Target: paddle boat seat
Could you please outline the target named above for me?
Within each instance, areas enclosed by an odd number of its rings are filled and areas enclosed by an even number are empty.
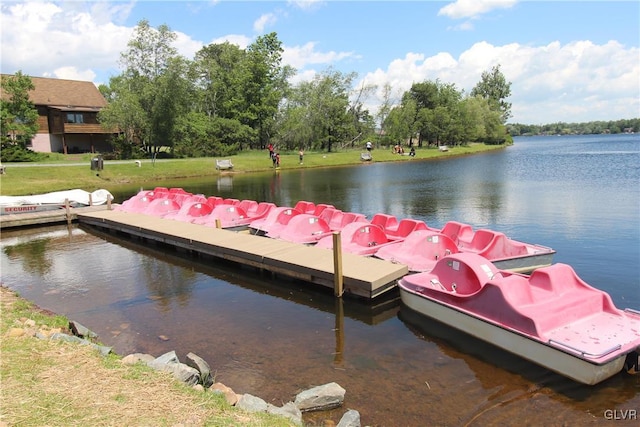
[[[259,202],[254,209],[247,210],[247,215],[253,219],[257,219],[265,217],[270,211],[276,207],[275,203],[267,202]]]
[[[494,260],[521,255],[526,255],[528,251],[525,244],[511,240],[503,233],[485,229],[479,229],[474,234],[473,238],[469,244],[460,244],[460,250],[466,252],[474,252],[490,260]]]
[[[350,253],[367,256],[373,255],[379,250],[392,242],[386,235],[380,226],[379,226],[361,221],[352,223],[353,224],[359,225],[353,233],[348,241],[343,241],[343,250]]]
[[[398,241],[394,244],[385,247],[376,252],[375,256],[382,259],[407,265],[409,271],[416,272],[431,270],[439,259],[458,252],[458,248],[452,240],[446,235],[430,230],[416,230],[408,235],[406,239]]]
[[[176,212],[180,209],[180,205],[174,200],[167,198],[163,198],[161,199],[155,199],[151,201],[148,205],[142,212],[143,214],[161,217],[171,212]]]
[[[332,233],[329,226],[324,220],[311,214],[300,214],[291,217],[287,224],[279,230],[278,229],[272,230],[267,233],[267,237],[275,237],[287,241],[295,243],[308,244],[316,243],[322,238]]]
[[[194,195],[196,196],[191,196],[183,201],[182,202],[180,208],[177,212],[170,212],[163,216],[162,218],[189,222],[194,218],[189,216],[189,212],[193,206],[197,204],[202,205],[206,205],[206,197],[199,195]],[[193,210],[194,213],[201,209],[203,208]],[[209,213],[211,210],[209,208]]]
[[[330,223],[331,219],[334,214],[334,213],[339,210],[333,207],[326,207],[318,216],[324,220],[328,223]]]
[[[209,196],[206,203],[212,207],[213,208],[218,205],[223,203],[224,199],[222,197],[216,196]]]
[[[247,219],[247,215],[245,211],[238,206],[229,204],[222,204],[214,207],[210,214],[191,221],[196,224],[201,224],[210,227],[217,227],[217,223],[219,220],[221,228],[231,228],[245,225],[244,223]]]
[[[439,287],[443,290],[457,296],[469,296],[478,293],[485,285],[488,281],[497,276],[500,272],[493,264],[484,258],[475,254],[456,253],[442,258],[429,273],[432,277],[430,280],[431,285],[435,287]]]
[[[153,195],[144,194],[135,196],[125,201],[120,205],[116,206],[115,210],[133,213],[142,213],[146,209],[153,199]],[[143,193],[148,193],[147,191]]]
[[[373,224],[381,226],[383,230],[394,229],[398,227],[398,221],[396,217],[392,215],[381,213],[376,213],[372,218],[370,222]]]
[[[472,227],[470,225],[455,221],[448,221],[444,226],[441,231],[441,233],[446,235],[452,239],[456,245],[470,243],[474,235]]]
[[[309,214],[313,214],[315,211],[316,206],[315,203],[301,200],[294,205],[294,208],[302,213]]]
[[[343,229],[347,225],[354,222],[362,221],[366,221],[366,218],[364,214],[355,213],[351,212],[345,212],[337,210],[333,214],[329,223],[330,229],[334,231],[338,231]]]
[[[335,209],[335,207],[333,205],[320,203],[316,205],[314,210],[313,215],[318,216],[320,216],[326,209],[330,208]]]
[[[427,230],[428,228],[426,222],[408,218],[404,218],[398,223],[397,227],[393,228],[385,227],[385,232],[390,239],[404,239],[414,231],[421,230]]]
[[[260,233],[265,234],[271,231],[281,228],[288,223],[291,218],[302,213],[300,211],[290,207],[277,207],[270,210],[268,214],[263,218],[257,219],[249,223],[249,228],[253,229],[256,234]]]
[[[255,212],[258,206],[258,202],[254,200],[245,199],[245,200],[238,201],[237,206],[243,209],[247,214],[248,215],[250,215],[250,212]]]

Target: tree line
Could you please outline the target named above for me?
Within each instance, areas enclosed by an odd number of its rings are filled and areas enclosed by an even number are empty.
[[[191,60],[179,55],[173,44],[178,36],[165,24],[153,29],[145,19],[137,24],[125,51],[120,56],[121,73],[98,88],[109,104],[97,116],[104,128],[118,131],[112,142],[115,158],[131,158],[165,153],[177,157],[224,156],[248,149],[264,149],[269,143],[281,150],[331,151],[347,147],[362,147],[369,140],[380,146],[403,144],[422,146],[455,145],[477,142],[496,144],[512,143],[511,136],[544,132],[545,128],[518,124],[506,125],[511,113],[511,104],[505,100],[511,95],[511,83],[506,80],[498,65],[482,73],[480,80],[468,95],[452,84],[434,80],[414,83],[408,91],[398,95],[388,83],[382,88],[383,98],[376,112],[366,109],[367,102],[378,88],[372,85],[353,86],[357,73],[341,73],[329,67],[310,80],[291,85],[290,80],[297,70],[282,64],[283,45],[274,32],[259,37],[244,50],[228,42],[204,46]],[[26,93],[34,88],[30,79],[19,72],[11,79],[2,79],[2,88],[8,96],[2,100],[2,148],[23,148],[37,130],[37,114]],[[566,133],[574,125],[549,125],[549,133]],[[628,122],[607,129],[626,129]],[[638,132],[637,121],[631,126]]]
[[[561,122],[542,125],[508,124],[507,127],[510,134],[514,136],[553,135],[603,134],[634,133],[640,132],[640,117],[633,119],[624,119],[612,121],[596,121],[581,123],[569,123]]]
[[[166,150],[176,157],[225,156],[246,149],[261,149],[272,143],[281,150],[307,150],[330,151],[341,148],[362,146],[369,140],[381,145],[404,143],[454,145],[475,141],[503,143],[509,139],[504,124],[510,115],[511,105],[504,100],[510,95],[510,85],[497,67],[483,74],[481,80],[468,96],[451,84],[435,81],[418,82],[397,101],[390,86],[384,88],[385,98],[377,113],[370,112],[365,105],[377,88],[371,85],[353,88],[357,73],[344,73],[328,68],[310,80],[293,85],[288,82],[297,70],[282,64],[282,44],[275,32],[259,37],[244,50],[228,42],[204,46],[191,60],[180,56],[172,44],[177,37],[166,24],[153,29],[146,20],[141,20],[120,59],[123,72],[98,88],[110,104],[98,114],[104,127],[121,130],[113,144],[120,157],[130,157],[141,151],[150,156]]]

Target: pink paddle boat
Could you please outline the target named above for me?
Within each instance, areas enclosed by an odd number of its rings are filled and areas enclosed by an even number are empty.
[[[557,264],[535,270],[530,276],[500,270],[485,258],[475,253],[459,253],[440,258],[431,271],[407,275],[398,281],[401,300],[407,307],[425,316],[430,317],[581,383],[594,385],[618,373],[627,365],[637,365],[640,348],[640,312],[632,309],[621,310],[616,308],[608,294],[587,284],[567,264]]]
[[[556,251],[546,246],[521,242],[511,239],[503,233],[486,229],[473,230],[470,225],[451,221],[442,228],[441,233],[451,238],[457,245],[460,252],[469,252],[478,254],[490,260],[497,268],[514,272],[527,273],[541,267],[552,265],[553,257]]]
[[[300,211],[290,207],[275,207],[269,211],[269,212],[265,217],[251,221],[248,226],[252,234],[259,235],[265,235],[270,231],[275,234],[276,230],[284,227],[293,216],[303,214]]]
[[[407,265],[410,272],[420,272],[432,269],[437,261],[445,256],[459,252],[458,248],[454,242],[447,236],[436,231],[428,230],[417,230],[409,234],[404,240],[398,241],[379,249],[374,256],[389,261]]]
[[[267,237],[276,238],[294,243],[309,244],[315,244],[322,238],[332,233],[327,222],[317,216],[310,214],[300,214],[292,217],[283,228],[273,229],[266,234]]]
[[[364,256],[370,256],[375,254],[383,248],[396,243],[396,241],[390,240],[388,238],[380,226],[364,221],[357,221],[346,225],[340,232],[342,251]],[[319,240],[316,246],[331,249],[333,248],[333,236],[329,235]]]

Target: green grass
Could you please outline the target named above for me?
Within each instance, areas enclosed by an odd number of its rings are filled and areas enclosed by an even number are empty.
[[[121,164],[105,162],[103,171],[90,170],[91,159],[95,155],[70,155],[64,158],[30,167],[21,167],[11,164],[4,164],[7,173],[0,175],[0,195],[21,195],[36,194],[78,188],[93,192],[97,189],[130,184],[141,184],[173,179],[215,176],[228,171],[221,172],[215,169],[215,158],[206,158],[159,160],[153,163],[149,160],[142,160],[142,167],[136,167],[134,159]],[[360,164],[360,150],[343,150],[336,152],[305,152],[303,165],[299,164],[298,152],[281,152],[281,169],[329,167]],[[374,162],[413,162],[471,154],[503,148],[505,146],[492,146],[481,144],[450,148],[449,152],[440,152],[434,148],[417,149],[415,158],[394,154],[388,149],[374,149],[372,153]],[[269,170],[273,167],[267,151],[248,151],[224,158],[231,160],[234,165],[233,173],[245,173]],[[54,164],[67,164],[68,166],[54,166]]]
[[[230,406],[221,394],[193,389],[178,381],[169,374],[153,370],[143,364],[125,365],[117,355],[103,357],[89,346],[52,340],[34,338],[35,330],[45,333],[69,325],[66,318],[44,312],[6,288],[0,286],[0,330],[2,337],[0,372],[0,400],[2,407],[0,414],[0,425],[41,426],[99,426],[132,425],[164,426],[187,425],[216,426],[293,426],[289,419],[264,413],[248,413]],[[28,331],[20,336],[7,333],[11,330],[23,329]],[[27,327],[27,320],[34,321]]]

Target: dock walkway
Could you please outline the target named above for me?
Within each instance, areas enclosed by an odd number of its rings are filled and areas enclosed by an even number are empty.
[[[83,224],[109,231],[116,231],[140,238],[173,246],[188,251],[234,262],[285,276],[328,287],[334,288],[334,255],[332,250],[297,244],[255,235],[155,217],[147,215],[110,210],[95,212],[87,212],[78,215],[78,221]],[[396,281],[408,272],[407,266],[386,261],[347,253],[342,253],[342,273],[344,293],[369,299],[375,298],[396,286]]]
[[[85,212],[103,211],[110,208],[106,205],[93,205],[74,208],[70,207],[68,212],[63,208],[37,212],[29,213],[21,213],[0,215],[0,229],[4,230],[12,228],[32,226],[42,226],[60,223],[67,223],[77,221],[78,213]]]

